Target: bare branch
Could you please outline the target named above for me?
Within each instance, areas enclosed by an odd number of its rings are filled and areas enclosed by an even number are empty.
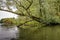
[[[17,9],[23,13],[18,7],[22,7],[27,13],[30,17],[30,11],[28,10],[31,6],[33,2],[33,0],[32,1],[26,0],[27,1],[31,4],[27,6],[29,7],[25,8],[23,4],[22,6],[22,3],[17,0],[14,0],[17,5],[17,7],[16,5]]]
[[[28,0],[27,1],[31,4],[26,8],[20,3],[22,2],[20,2],[17,0],[18,1],[15,0],[16,4],[20,7],[22,7],[26,10],[28,10],[32,4],[33,2],[33,0],[31,2]]]
[[[8,10],[0,9],[2,11],[4,11],[16,14],[22,16],[26,16],[24,14],[15,12]]]
[[[14,1],[19,7],[23,7],[26,11],[26,8],[21,4],[22,3],[17,0],[14,0]]]
[[[19,6],[20,7],[26,8],[23,6],[19,4],[21,3],[17,0],[18,1],[14,0],[14,1],[17,6],[16,7],[22,14],[24,13],[20,10]]]
[[[20,7],[23,7],[26,11],[26,9],[21,3],[20,1]]]
[[[19,5],[17,1],[15,1],[17,5],[18,4],[21,8],[22,6],[26,11],[28,14],[27,16],[33,19],[34,20],[38,21],[39,22],[40,22],[40,18],[35,17],[31,15],[30,16],[30,11],[28,11],[28,10],[32,4],[33,2],[33,0],[31,2],[28,0],[27,0],[30,4],[27,8],[27,10],[21,3],[21,1]]]
[[[22,16],[26,16],[31,18],[31,19],[36,21],[40,23],[42,22],[41,19],[31,15],[32,16],[21,14],[22,13],[17,13],[12,11],[0,9],[1,11],[5,11],[9,12]]]
[[[31,2],[28,0],[27,1],[31,4],[25,9],[28,10],[30,8],[33,3],[33,0]]]
[[[27,0],[30,4],[32,0],[31,1]]]
[[[7,4],[6,2],[6,8],[7,6],[8,10],[12,10],[9,6],[8,2]]]

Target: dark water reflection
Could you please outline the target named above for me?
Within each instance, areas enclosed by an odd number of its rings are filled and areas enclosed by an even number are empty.
[[[1,26],[1,23],[0,26],[0,40],[12,40],[10,39],[15,38],[15,40],[18,36],[18,28],[16,26],[12,26],[12,28],[6,28],[5,26]]]

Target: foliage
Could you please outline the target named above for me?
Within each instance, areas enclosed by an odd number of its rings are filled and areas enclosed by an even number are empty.
[[[57,31],[59,29],[57,28],[57,30],[56,29],[53,29],[55,26],[52,25],[52,28],[51,28],[51,25],[49,25],[54,23],[55,24],[56,23],[60,24],[60,0],[9,0],[8,1],[6,0],[5,2],[4,0],[1,0],[2,2],[0,3],[1,6],[0,6],[0,9],[1,11],[6,11],[7,12],[15,13],[15,14],[19,15],[15,22],[15,19],[10,19],[8,18],[8,19],[2,21],[8,24],[9,23],[9,24],[15,24],[16,23],[17,27],[21,27],[19,29],[20,30],[20,37],[19,38],[20,38],[20,40],[46,40],[46,36],[44,32],[47,32],[46,34],[50,37],[47,40],[50,40],[51,37],[50,35],[51,35],[51,32],[54,32],[55,33],[55,31],[54,30],[56,30]],[[45,24],[49,24],[48,26],[45,27]],[[56,35],[56,38],[58,34]],[[1,5],[4,4],[4,5]],[[5,8],[7,8],[5,9]],[[6,21],[6,20],[8,20]],[[53,29],[53,31],[52,30]],[[49,32],[49,31],[51,31]],[[58,33],[58,32],[57,33]],[[50,34],[49,33],[50,33]],[[53,34],[52,34],[53,35]],[[44,39],[43,39],[44,38]]]
[[[3,6],[0,6],[0,10],[9,12],[14,13],[18,15],[20,15],[20,18],[22,16],[26,16],[40,23],[48,24],[53,22],[54,23],[60,23],[59,20],[60,22],[60,6],[59,8],[60,4],[59,6],[60,2],[59,0],[7,0],[9,1],[6,0],[5,2],[2,0],[2,3],[5,5],[0,4]],[[3,8],[7,7],[6,8],[6,9]],[[13,10],[14,8],[15,10],[16,11]]]
[[[60,14],[59,16],[60,12],[60,8],[59,5],[60,7],[59,3],[60,5],[60,0],[42,0],[44,1],[40,0],[39,4],[40,2],[40,11],[41,17],[45,23],[52,23],[52,22],[56,23],[60,23]]]
[[[16,25],[16,22],[15,18],[5,18],[1,19],[1,22],[5,24],[3,25]]]

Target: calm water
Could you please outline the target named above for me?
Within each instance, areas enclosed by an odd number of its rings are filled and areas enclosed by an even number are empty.
[[[5,26],[1,26],[1,23],[0,25],[0,40],[11,40],[13,38],[17,38],[18,36],[17,37],[18,33],[18,28],[16,26],[12,26],[12,28],[6,28]]]

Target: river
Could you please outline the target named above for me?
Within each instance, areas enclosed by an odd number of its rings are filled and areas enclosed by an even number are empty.
[[[12,28],[8,28],[4,26],[1,26],[1,23],[0,26],[0,40],[12,40],[17,38],[18,36],[18,28],[15,26],[10,27]]]

